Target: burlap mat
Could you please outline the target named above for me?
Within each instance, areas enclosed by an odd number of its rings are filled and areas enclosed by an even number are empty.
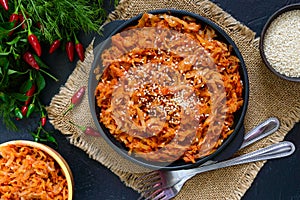
[[[237,21],[212,2],[205,0],[192,1],[184,0],[175,0],[171,1],[161,0],[151,0],[147,1],[133,0],[123,0],[112,14],[110,14],[108,22],[118,19],[127,19],[138,14],[152,9],[169,8],[187,10],[201,15],[210,19],[220,25],[233,39],[239,48],[244,58],[249,75],[250,87],[250,97],[248,109],[245,120],[245,127],[246,132],[267,118],[273,116],[279,118],[281,124],[280,128],[276,133],[260,142],[247,148],[245,152],[259,148],[283,140],[284,136],[290,131],[294,124],[300,120],[300,84],[283,80],[272,74],[264,65],[261,60],[258,47],[259,39],[255,37],[255,33]],[[133,173],[144,169],[135,165],[124,159],[110,148],[102,138],[97,138],[85,135],[77,128],[71,125],[68,121],[70,120],[80,125],[95,127],[89,109],[87,92],[81,104],[63,118],[62,113],[70,103],[70,99],[73,94],[79,87],[88,85],[88,78],[93,58],[92,43],[86,53],[86,58],[84,62],[79,62],[64,86],[60,90],[59,94],[55,95],[47,109],[50,120],[54,127],[63,133],[68,136],[70,143],[84,150],[93,159],[98,161],[107,167],[117,175],[128,186],[136,190],[136,184],[135,179],[141,174]],[[240,199],[248,189],[262,166],[265,162],[257,162],[200,174],[188,181],[181,192],[175,199]]]

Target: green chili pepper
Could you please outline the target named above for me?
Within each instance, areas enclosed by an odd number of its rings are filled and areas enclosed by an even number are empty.
[[[26,115],[27,118],[32,114],[35,109],[35,105],[36,104],[32,103],[28,106],[28,109]]]
[[[51,133],[48,132],[44,129],[43,128],[41,124],[40,124],[38,128],[36,133],[34,132],[30,132],[34,139],[34,141],[39,142],[50,142],[55,145],[55,148],[59,147],[58,146],[58,144],[56,140],[51,134]]]
[[[6,94],[4,92],[0,92],[0,99],[4,102],[8,102],[8,98]]]
[[[41,57],[40,59],[37,55],[33,54],[33,56],[35,59],[35,60],[39,66],[43,68],[47,68],[48,70],[49,66],[44,63],[41,59]]]
[[[20,110],[17,106],[14,110],[15,115],[17,119],[22,119],[23,117],[21,110]]]
[[[39,141],[40,135],[40,131],[41,133],[42,128],[43,127],[39,126],[36,133],[35,132],[31,132],[31,134],[33,137],[35,142],[39,142],[40,140]]]

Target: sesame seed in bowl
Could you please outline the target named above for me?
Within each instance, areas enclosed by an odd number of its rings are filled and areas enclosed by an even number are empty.
[[[260,52],[263,60],[268,68],[278,76],[287,80],[294,81],[300,81],[300,15],[300,4],[294,4],[284,7],[273,14],[267,22],[264,27],[261,35],[260,46]]]

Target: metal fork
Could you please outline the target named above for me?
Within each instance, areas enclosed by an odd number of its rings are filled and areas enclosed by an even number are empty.
[[[147,193],[151,193],[151,192],[156,190],[157,189],[166,188],[171,186],[178,182],[181,179],[179,179],[171,174],[169,174],[165,171],[161,171],[157,170],[139,178],[138,183],[140,186],[137,188],[141,191],[145,191]],[[278,119],[273,117],[266,120],[251,130],[244,136],[244,140],[243,143],[240,148],[241,149],[246,147],[278,130],[280,124]],[[209,161],[201,165],[206,165],[214,163],[216,163],[216,161]]]
[[[273,159],[285,157],[291,155],[295,151],[295,147],[293,143],[286,141],[280,142],[252,152],[224,161],[220,162],[214,164],[192,169],[187,170],[167,171],[174,176],[180,177],[180,179],[177,183],[172,186],[167,188],[163,187],[159,188],[156,190],[148,193],[144,193],[143,196],[146,200],[150,199],[155,200],[168,200],[176,196],[180,191],[187,180],[191,178],[197,174],[213,170],[246,163],[260,161]]]
[[[141,177],[137,180],[138,188],[140,191],[144,191],[155,190],[157,186],[158,187],[160,188],[163,187],[169,187],[173,185],[178,182],[177,178],[172,176],[168,177],[169,175],[163,171],[156,170],[146,175]],[[278,119],[274,117],[271,117],[266,120],[258,125],[247,133],[244,137],[243,142],[240,148],[241,149],[242,149],[267,136],[273,133],[277,130],[278,130],[280,124]],[[218,162],[210,160],[201,165],[200,167],[206,165],[212,164]],[[163,180],[165,181],[161,181],[161,179]]]

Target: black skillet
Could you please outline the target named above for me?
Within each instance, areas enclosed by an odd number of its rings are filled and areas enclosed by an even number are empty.
[[[99,118],[100,109],[95,103],[94,91],[98,83],[95,77],[94,70],[101,63],[101,59],[95,59],[90,74],[88,91],[90,108],[93,119],[98,130],[109,145],[121,155],[135,163],[151,169],[169,170],[182,169],[186,169],[196,167],[210,160],[217,161],[223,160],[233,155],[239,148],[243,142],[244,130],[243,123],[247,108],[249,95],[249,85],[247,71],[242,55],[233,41],[220,27],[208,19],[193,13],[180,10],[156,10],[148,12],[153,14],[166,13],[176,16],[190,16],[203,24],[206,24],[214,28],[218,36],[218,40],[224,41],[232,46],[235,55],[239,58],[241,67],[240,68],[240,72],[244,87],[243,94],[244,103],[242,107],[235,115],[234,131],[221,145],[215,152],[208,156],[199,159],[194,163],[185,163],[184,161],[178,160],[170,164],[150,162],[146,160],[136,157],[133,155],[128,155],[126,148],[110,134],[108,129],[103,124],[99,123]],[[103,36],[96,37],[94,44],[94,50],[95,58],[99,58],[102,52],[108,43],[110,37],[117,33],[122,31],[126,27],[137,24],[138,20],[141,18],[142,14],[128,20],[121,21],[119,20],[109,23],[104,27]],[[104,40],[108,38],[105,42]]]

